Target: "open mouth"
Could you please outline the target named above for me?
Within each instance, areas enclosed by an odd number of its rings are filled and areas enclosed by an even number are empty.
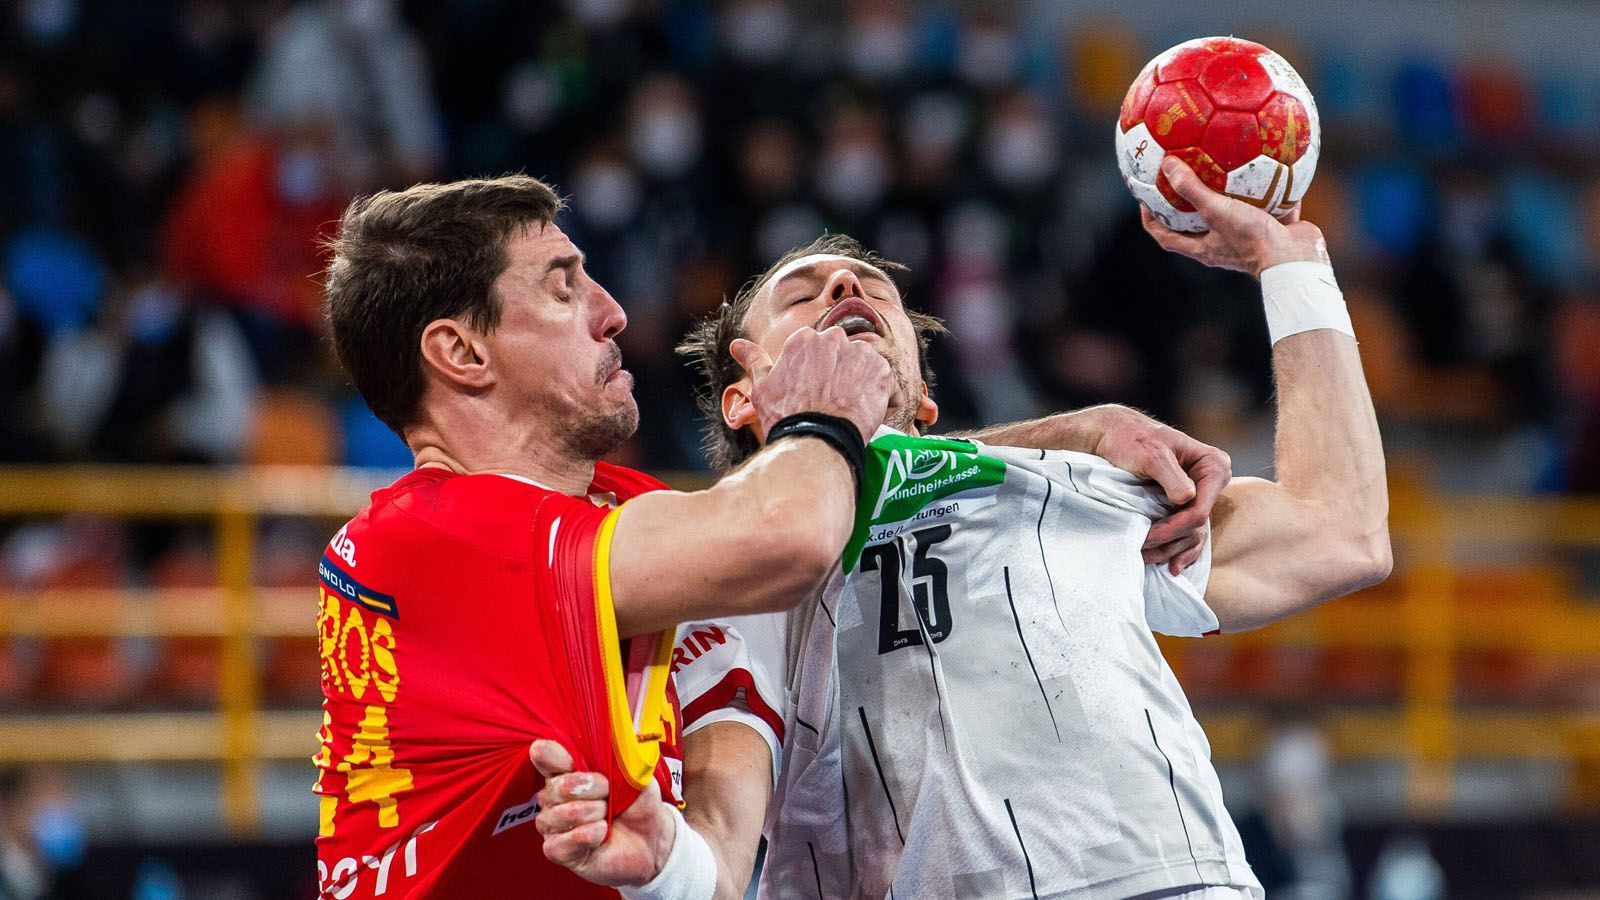
[[[881,338],[884,334],[884,323],[875,310],[865,301],[858,298],[849,298],[833,306],[817,325],[819,331],[836,326],[842,329],[849,338],[870,334]]]

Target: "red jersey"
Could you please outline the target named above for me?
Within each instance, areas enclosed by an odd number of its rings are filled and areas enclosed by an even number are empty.
[[[609,583],[610,536],[618,513],[609,505],[663,485],[640,473],[600,463],[589,499],[565,495],[505,475],[457,475],[441,469],[418,469],[373,495],[370,505],[338,532],[321,561],[320,638],[324,700],[315,790],[320,799],[318,871],[321,896],[338,899],[388,897],[616,897],[615,891],[588,883],[545,859],[534,819],[540,779],[528,759],[528,744],[539,737],[556,740],[571,751],[578,770],[600,771],[610,778],[612,815],[629,805],[653,776],[661,782],[663,796],[681,802],[677,700],[668,679],[673,633],[618,641]]]

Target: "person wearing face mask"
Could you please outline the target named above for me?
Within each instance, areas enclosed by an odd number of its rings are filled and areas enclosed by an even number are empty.
[[[675,182],[688,177],[701,158],[703,129],[692,88],[674,76],[660,75],[645,80],[635,92],[630,102],[627,127],[629,147],[633,157],[647,176],[660,181]]]
[[[560,746],[536,742],[529,753],[547,779],[538,818],[547,857],[641,900],[728,900],[743,894],[757,834],[768,842],[758,895],[765,898],[1107,897],[1242,900],[1264,896],[1224,802],[1207,741],[1152,633],[1192,636],[1258,627],[1387,578],[1391,565],[1383,450],[1352,329],[1319,229],[1291,214],[1286,222],[1208,189],[1186,165],[1169,158],[1162,174],[1212,225],[1204,236],[1173,233],[1144,211],[1144,227],[1166,250],[1260,277],[1278,387],[1277,482],[1250,477],[1219,485],[1213,535],[1195,534],[1169,563],[1152,565],[1147,545],[1171,506],[1158,490],[1094,455],[924,437],[939,413],[919,372],[931,323],[904,307],[887,263],[848,240],[827,237],[782,259],[685,342],[710,384],[705,396],[719,462],[727,466],[760,449],[772,422],[759,410],[771,357],[794,334],[839,328],[885,356],[906,403],[892,404],[873,440],[846,555],[812,602],[780,614],[689,628],[679,678],[689,735],[703,701],[737,685],[749,707],[772,719],[765,728],[718,721],[713,736],[686,745],[684,786],[694,826],[645,800],[603,829],[605,780],[576,768]],[[721,682],[699,676],[701,658],[736,660]],[[713,854],[678,851],[710,841]]]

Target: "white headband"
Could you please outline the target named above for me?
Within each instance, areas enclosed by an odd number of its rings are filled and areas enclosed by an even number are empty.
[[[777,283],[800,269],[825,261],[837,261],[857,264],[865,266],[880,274],[887,280],[892,280],[876,266],[856,258],[835,254],[820,253],[805,256],[794,260],[784,266],[768,278],[764,287],[769,287]]]

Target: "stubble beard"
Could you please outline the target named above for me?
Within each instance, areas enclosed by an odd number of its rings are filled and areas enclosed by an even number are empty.
[[[575,415],[565,430],[565,440],[570,452],[584,460],[598,460],[610,454],[637,431],[639,420],[639,411],[633,396],[633,379],[631,373],[623,371],[620,376],[627,381],[624,391],[627,399],[608,408],[585,409]],[[603,395],[614,367],[620,363],[621,351],[613,344],[610,352],[596,367],[595,380]]]
[[[629,381],[626,400],[604,408],[598,407],[582,410],[572,415],[562,436],[568,451],[577,458],[590,461],[598,460],[610,454],[637,431],[639,420],[639,410],[633,400],[631,375],[624,374]]]
[[[916,419],[918,404],[921,394],[919,381],[912,376],[898,358],[886,353],[885,358],[890,366],[902,404],[898,409],[891,408],[886,416],[885,425],[907,434],[918,434],[919,424]]]
[[[631,403],[607,411],[593,410],[575,419],[567,430],[565,440],[569,449],[576,457],[586,460],[595,461],[607,456],[634,434],[638,427],[639,415],[636,405]]]

